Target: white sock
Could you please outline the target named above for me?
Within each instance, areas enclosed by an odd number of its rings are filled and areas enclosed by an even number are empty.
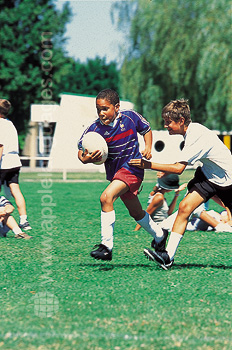
[[[184,236],[180,234],[175,232],[171,232],[170,237],[168,241],[166,249],[170,258],[170,260],[173,260],[178,247],[180,242],[183,237]]]
[[[15,226],[12,230],[15,235],[16,235],[23,232],[22,231],[19,227],[20,226]]]
[[[138,224],[142,227],[149,233],[150,233],[157,243],[158,243],[162,240],[163,236],[163,231],[161,227],[153,221],[150,215],[146,212],[145,213],[145,217],[140,220],[137,221]]]
[[[108,249],[112,250],[113,246],[113,235],[115,220],[115,212],[114,210],[110,212],[105,212],[101,211],[101,243],[105,245]]]
[[[20,224],[24,224],[27,220],[27,215],[21,215],[20,218]]]
[[[161,228],[163,228],[169,231],[170,232],[173,226],[175,220],[178,213],[178,211],[176,211],[176,212],[170,215],[159,224],[163,227]]]

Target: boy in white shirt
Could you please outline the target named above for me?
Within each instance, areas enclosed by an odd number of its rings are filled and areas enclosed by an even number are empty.
[[[165,271],[173,265],[174,257],[179,244],[184,234],[190,214],[201,204],[216,195],[231,212],[232,210],[232,157],[231,153],[214,132],[202,125],[191,121],[190,110],[187,100],[182,99],[172,101],[163,108],[162,113],[162,117],[164,121],[164,126],[168,131],[170,135],[180,134],[184,136],[185,144],[180,156],[180,160],[174,164],[161,164],[155,163],[142,159],[132,159],[129,164],[145,169],[151,169],[170,173],[181,174],[185,169],[188,164],[193,164],[197,161],[201,161],[202,165],[196,169],[195,176],[188,184],[188,195],[180,202],[178,214],[175,220],[166,249],[154,251],[145,248],[144,253],[148,258],[157,262]]]
[[[4,99],[0,99],[0,188],[1,190],[1,185],[6,184],[9,188],[11,193],[15,200],[18,210],[20,216],[20,220],[19,225],[23,230],[31,230],[31,226],[29,224],[27,220],[26,205],[24,197],[20,189],[18,181],[20,169],[22,165],[19,157],[18,140],[18,136],[17,131],[12,122],[6,118],[10,110],[11,106],[10,102]]]

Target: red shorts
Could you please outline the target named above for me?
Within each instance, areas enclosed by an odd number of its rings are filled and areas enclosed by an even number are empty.
[[[118,180],[123,181],[129,188],[129,190],[121,196],[119,197],[123,200],[124,199],[132,199],[136,196],[137,196],[139,188],[140,188],[142,181],[142,179],[133,174],[128,170],[124,168],[121,168],[121,169],[117,171],[112,180],[112,181],[117,179]]]

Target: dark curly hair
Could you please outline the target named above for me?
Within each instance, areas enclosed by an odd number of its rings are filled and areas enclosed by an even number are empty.
[[[120,101],[119,96],[117,92],[111,89],[105,89],[101,91],[97,94],[96,100],[100,99],[104,99],[108,101],[110,104],[117,105]]]

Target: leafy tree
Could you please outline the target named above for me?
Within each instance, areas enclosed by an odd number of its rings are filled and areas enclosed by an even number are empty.
[[[128,32],[128,49],[121,70],[121,84],[122,94],[136,104],[136,108],[150,120],[153,128],[162,128],[160,115],[162,107],[172,99],[183,97],[189,99],[192,112],[193,120],[202,122],[209,127],[220,130],[231,130],[232,119],[231,100],[231,13],[229,0],[208,0],[203,2],[192,0],[155,0],[151,1],[143,0],[132,0],[125,2],[117,2],[113,11],[118,19],[119,27]]]
[[[81,63],[81,62],[70,59],[70,63],[69,72],[66,73],[65,81],[63,83],[62,91],[91,95],[96,95],[101,90],[105,88],[111,88],[119,92],[119,73],[115,62],[106,63],[106,59],[97,57],[94,59],[87,59],[87,63]]]
[[[57,99],[58,93],[56,87],[56,83],[64,70],[68,63],[63,46],[65,40],[63,36],[65,32],[65,25],[70,19],[71,15],[71,11],[67,2],[60,11],[55,6],[55,1],[51,0],[0,0],[0,23],[1,27],[0,36],[0,48],[1,54],[0,69],[1,73],[0,78],[1,97],[9,99],[13,105],[12,112],[9,116],[15,124],[17,129],[20,134],[25,134],[30,114],[30,103],[42,103]]]

